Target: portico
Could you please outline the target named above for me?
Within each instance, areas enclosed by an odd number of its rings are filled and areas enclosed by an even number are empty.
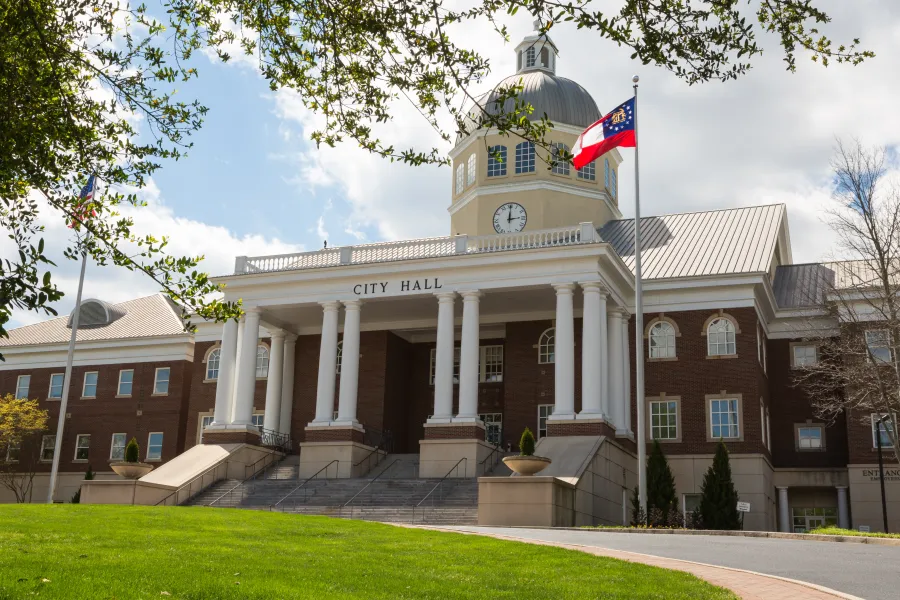
[[[357,463],[373,451],[394,410],[392,403],[426,406],[418,446],[421,456],[421,476],[442,476],[459,461],[459,476],[475,476],[480,462],[495,447],[486,440],[483,405],[490,387],[504,389],[505,363],[521,359],[520,348],[504,350],[507,329],[527,323],[549,321],[555,331],[552,362],[553,390],[540,405],[552,404],[544,435],[630,435],[630,396],[627,383],[627,308],[631,291],[630,273],[617,255],[600,240],[592,223],[585,223],[573,228],[471,238],[466,236],[393,244],[375,244],[278,257],[238,258],[236,275],[220,278],[227,283],[226,297],[241,298],[247,308],[243,323],[227,322],[222,331],[221,372],[216,389],[216,415],[204,440],[258,435],[250,423],[256,352],[261,326],[271,339],[263,428],[301,439],[301,460],[312,473],[334,459],[346,464],[338,470],[345,476],[359,475],[366,467]],[[380,394],[379,405],[360,397],[360,372],[369,378],[372,370],[409,380],[421,375],[401,355],[374,356],[361,352],[361,336],[384,332],[413,348],[433,343],[427,392],[395,388]],[[299,407],[292,367],[311,368],[293,356],[297,337],[317,336],[314,414],[300,426],[290,424]],[[517,404],[537,401],[494,391],[500,407],[495,414],[515,413]],[[411,251],[410,259],[381,264],[380,251],[392,256]],[[317,263],[333,252],[337,265],[303,267],[304,262]],[[520,431],[506,431],[503,441],[516,445]],[[532,430],[539,424],[536,410]],[[537,363],[537,351],[529,359]]]

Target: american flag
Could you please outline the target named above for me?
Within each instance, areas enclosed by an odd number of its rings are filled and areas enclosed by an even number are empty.
[[[78,197],[78,201],[74,207],[74,217],[70,219],[69,228],[79,230],[81,223],[86,222],[89,217],[96,217],[96,212],[91,205],[94,196],[96,180],[94,175],[91,175],[86,184],[81,190]]]
[[[95,176],[91,175],[88,180],[87,184],[82,188],[78,198],[83,201],[89,201],[93,199],[94,192],[95,188]]]

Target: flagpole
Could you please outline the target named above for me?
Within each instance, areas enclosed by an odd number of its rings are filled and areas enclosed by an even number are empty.
[[[635,75],[633,79],[634,98],[635,176],[635,324],[636,405],[637,409],[637,422],[636,427],[638,482],[640,505],[646,513],[647,501],[646,454],[646,428],[644,379],[643,302],[642,293],[641,240],[639,186],[638,108],[637,101],[639,76]]]

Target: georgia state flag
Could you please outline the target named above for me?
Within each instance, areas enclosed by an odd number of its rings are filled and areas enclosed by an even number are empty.
[[[588,127],[578,138],[573,149],[573,163],[576,169],[580,169],[589,163],[615,147],[635,147],[635,99],[631,98],[602,118]]]

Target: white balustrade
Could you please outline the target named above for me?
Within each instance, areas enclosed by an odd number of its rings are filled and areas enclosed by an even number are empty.
[[[528,249],[589,243],[600,241],[592,224],[584,223],[576,226],[516,233],[479,236],[455,236],[417,239],[394,242],[386,242],[331,248],[315,251],[290,254],[254,257],[239,256],[235,262],[235,274],[297,270],[397,261],[478,253]]]

